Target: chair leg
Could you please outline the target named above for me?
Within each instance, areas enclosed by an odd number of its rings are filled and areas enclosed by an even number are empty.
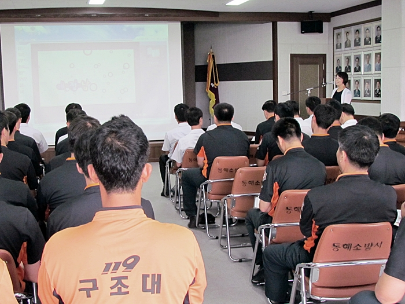
[[[301,294],[301,303],[303,304],[307,304],[306,286],[305,285],[305,269],[302,267],[300,270],[300,276]]]
[[[291,292],[290,299],[290,304],[294,304],[295,302],[295,298],[297,290],[298,283],[299,279],[299,269],[297,268],[294,273],[294,279]]]
[[[250,280],[252,280],[255,273],[256,266],[255,261],[256,263],[256,257],[259,245],[260,240],[260,236],[256,233],[255,232],[256,236],[256,240],[254,250],[252,261],[252,270]]]
[[[39,303],[38,298],[38,292],[37,294],[38,287],[37,283],[32,282],[33,294],[33,303],[35,304]]]

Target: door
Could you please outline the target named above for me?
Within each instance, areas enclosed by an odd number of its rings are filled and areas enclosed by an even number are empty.
[[[326,87],[322,87],[322,84],[326,82],[326,54],[290,54],[290,65],[291,69],[290,73],[291,89],[291,99],[296,100],[300,106],[300,116],[304,119],[308,117],[306,110],[305,101],[308,96],[308,88],[310,96],[316,96],[320,98],[326,98]]]

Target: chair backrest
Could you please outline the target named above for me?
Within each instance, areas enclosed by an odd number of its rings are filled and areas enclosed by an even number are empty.
[[[404,201],[405,203],[405,184],[398,184],[400,185],[395,185],[391,186],[395,189],[397,196],[397,209],[401,209],[401,206]]]
[[[187,149],[184,154],[182,161],[182,168],[194,168],[198,167],[197,159],[197,155],[195,154],[193,149]]]
[[[212,165],[209,177],[209,180],[216,180],[223,179],[234,178],[236,173],[239,168],[249,166],[249,159],[245,156],[221,156],[215,158]],[[225,196],[231,193],[232,185],[232,181],[222,182],[212,183],[208,188],[208,199],[215,200],[220,200]]]
[[[256,164],[256,157],[255,157],[259,144],[252,144],[250,145],[249,154],[249,164]]]
[[[324,263],[387,259],[390,251],[392,236],[392,231],[391,224],[386,222],[381,223],[361,224],[341,224],[328,226],[324,231],[320,239],[316,249],[313,261],[315,263]],[[322,288],[330,289],[335,288],[339,289],[358,286],[362,286],[376,283],[379,277],[381,269],[381,265],[365,265],[334,267],[328,267],[317,269],[315,275],[311,280],[314,287],[313,291],[321,292]],[[341,295],[341,290],[336,291]]]
[[[239,194],[260,193],[262,183],[264,174],[266,167],[242,167],[237,170],[233,183],[231,192],[230,194],[238,195]],[[230,210],[230,215],[234,217],[244,218],[249,210],[254,207],[255,196],[245,196],[233,198]]]
[[[16,267],[14,260],[11,254],[7,251],[3,249],[0,249],[0,259],[1,259],[6,263],[11,279],[13,287],[14,292],[23,292],[22,287],[20,283]]]
[[[326,176],[325,185],[330,184],[336,181],[337,177],[341,174],[339,166],[326,166]]]
[[[306,195],[309,190],[307,189],[302,189],[298,190],[287,190],[282,192],[280,196],[276,206],[275,211],[272,222],[273,224],[294,223],[299,223],[300,219],[301,211],[302,206]],[[273,243],[279,243],[294,242],[300,239],[303,239],[304,237],[301,232],[298,224],[297,226],[283,227],[277,227],[276,234],[272,236],[271,241]]]

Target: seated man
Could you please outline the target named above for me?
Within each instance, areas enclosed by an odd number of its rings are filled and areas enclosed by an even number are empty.
[[[98,122],[93,118],[80,116],[72,121],[68,130],[69,147],[71,154],[70,158],[67,159],[63,165],[50,172],[44,176],[39,185],[37,199],[40,218],[42,221],[45,217],[45,212],[48,205],[51,213],[58,206],[71,200],[84,192],[86,185],[85,177],[77,171],[77,163],[74,154],[74,144],[78,137],[96,124],[98,127]],[[82,120],[86,121],[88,123],[81,123]]]
[[[315,96],[311,96],[307,98],[305,102],[307,114],[310,116],[306,119],[304,119],[303,123],[300,125],[302,126],[301,131],[309,136],[313,135],[312,134],[312,130],[311,125],[313,113],[314,109],[321,103],[321,99]]]
[[[300,125],[300,129],[301,127],[301,125],[304,121],[300,115],[299,103],[297,101],[293,100],[288,100],[285,102],[293,108],[294,118]]]
[[[24,279],[33,282],[38,282],[38,270],[40,265],[40,261],[45,243],[43,235],[35,218],[27,208],[9,204],[3,201],[0,201],[0,206],[1,210],[0,217],[0,248],[8,251],[14,259],[15,265],[19,265],[17,261],[22,247],[25,242],[27,243],[26,251],[27,255],[27,265],[23,260],[24,266]]]
[[[163,223],[147,218],[141,207],[141,193],[143,184],[147,182],[153,167],[147,163],[149,152],[148,140],[140,128],[126,116],[114,117],[99,128],[91,139],[90,145],[91,165],[88,166],[90,179],[99,182],[103,209],[98,212],[90,223],[58,232],[49,240],[44,251],[39,273],[39,297],[43,303],[136,303],[203,303],[203,296],[206,285],[205,269],[199,246],[192,232],[178,225]]]
[[[25,207],[28,208],[35,218],[38,219],[38,210],[36,201],[32,194],[27,185],[26,185],[21,181],[17,181],[5,178],[0,175],[0,196],[1,200],[6,202],[12,205]],[[0,164],[3,158],[2,148],[0,145]]]
[[[186,118],[187,122],[191,128],[190,133],[185,136],[180,138],[175,148],[171,158],[176,162],[176,167],[181,167],[182,162],[184,154],[187,149],[194,149],[195,146],[200,136],[206,132],[202,129],[203,119],[203,113],[200,108],[195,107],[186,110]]]
[[[37,159],[37,157],[32,148],[26,146],[16,141],[15,140],[15,136],[16,128],[15,128],[17,121],[18,120],[16,115],[15,114],[7,110],[3,112],[6,116],[8,120],[9,124],[9,139],[6,147],[13,151],[23,154],[30,158],[32,164],[34,168],[35,172],[38,177],[43,175],[43,171],[41,166],[40,165],[40,159]]]
[[[378,154],[374,162],[370,167],[368,171],[370,179],[377,181],[384,184],[390,185],[405,184],[405,155],[399,153],[392,150],[385,144],[383,144],[384,138],[382,131],[382,127],[380,122],[377,118],[371,117],[367,117],[362,119],[357,123],[366,126],[372,129],[378,137],[380,145],[380,149]]]
[[[259,144],[261,140],[265,133],[270,132],[275,122],[274,119],[274,109],[276,104],[274,100],[268,100],[263,104],[262,108],[264,116],[266,120],[258,124],[256,129],[255,136],[255,144]]]
[[[399,226],[392,249],[383,273],[380,277],[375,287],[375,291],[362,291],[351,298],[349,304],[370,304],[393,303],[404,303],[405,289],[405,279],[404,274],[405,272],[403,260],[403,256],[405,243],[405,220],[402,220]]]
[[[62,159],[67,159],[66,154],[70,154],[69,148],[68,135],[61,137],[57,146],[55,146],[55,156],[58,156],[64,154],[64,156],[62,156]],[[86,112],[80,109],[76,108],[75,109],[71,109],[66,115],[67,125],[67,129],[68,129],[71,123],[76,117],[81,116],[86,116]],[[55,169],[57,166],[55,168],[55,166],[51,169]]]
[[[336,100],[334,99],[332,99],[327,102],[327,105],[329,105],[335,109],[335,119],[328,131],[328,133],[333,139],[338,140],[338,135],[339,133],[342,129],[340,122],[340,118],[342,113],[342,104]]]
[[[405,155],[405,147],[400,144],[397,143],[395,138],[399,132],[400,124],[400,120],[396,115],[389,113],[385,113],[380,116],[379,119],[382,125],[384,137],[384,144],[388,145],[390,149]]]
[[[166,132],[164,142],[162,148],[163,153],[159,159],[159,165],[161,177],[163,184],[165,183],[166,161],[171,158],[176,144],[179,139],[190,133],[191,129],[186,121],[185,114],[186,111],[189,107],[185,104],[179,104],[174,107],[175,118],[178,124],[178,126],[170,131]],[[168,196],[170,189],[168,189],[168,185],[166,185],[166,192],[164,192],[165,186],[164,184],[162,189],[161,196]]]
[[[246,219],[246,224],[252,247],[254,248],[256,240],[254,232],[261,224],[271,223],[279,196],[284,190],[299,189],[309,189],[319,186],[324,185],[326,177],[326,170],[324,165],[318,160],[306,152],[301,145],[301,132],[299,124],[294,118],[281,118],[275,124],[271,132],[281,150],[284,154],[284,156],[273,161],[267,165],[262,187],[260,194],[260,209],[254,208],[248,211]],[[260,266],[258,273],[252,279],[252,284],[262,284],[264,279],[264,273],[262,259],[262,251],[258,249],[255,263]]]
[[[88,127],[86,131],[75,141],[74,152],[78,167],[77,169],[79,173],[83,174],[86,181],[86,187],[83,193],[72,200],[61,205],[53,211],[48,219],[47,227],[48,233],[48,239],[57,232],[66,228],[79,226],[88,223],[93,219],[95,214],[102,209],[102,205],[99,184],[90,179],[88,170],[88,166],[91,164],[90,147],[90,140],[100,126],[99,122],[95,119],[90,117],[88,120],[80,120],[78,124],[86,124]],[[142,199],[141,201],[141,205],[146,215],[150,218],[154,219],[154,213],[150,201]]]
[[[316,107],[312,119],[312,127],[313,133],[310,139],[304,140],[302,144],[306,152],[307,152],[322,162],[326,166],[337,166],[336,154],[338,147],[338,142],[334,139],[327,133],[329,128],[335,119],[335,115],[336,111],[330,106],[321,104]]]
[[[373,162],[379,150],[379,144],[378,139],[374,132],[367,127],[359,125],[346,128],[341,131],[339,137],[339,148],[337,154],[338,164],[343,174],[339,176],[337,181],[331,184],[314,188],[306,195],[301,215],[300,225],[301,231],[306,238],[293,243],[277,244],[270,245],[266,247],[263,254],[265,273],[265,293],[272,303],[284,303],[287,299],[288,285],[288,274],[299,263],[304,263],[312,261],[316,246],[323,231],[327,226],[334,224],[387,222],[394,223],[397,215],[396,208],[396,193],[392,187],[370,180],[367,173],[368,168]]]
[[[0,168],[1,176],[12,180],[19,181],[27,183],[30,189],[33,190],[37,189],[38,183],[35,171],[33,166],[29,157],[25,155],[11,150],[7,148],[9,138],[9,134],[8,121],[4,112],[0,112],[0,122],[1,142],[3,155],[3,159],[0,164]]]
[[[61,128],[56,132],[55,137],[55,150],[57,146],[59,140],[63,140],[63,139],[67,138],[67,133],[68,123],[66,123],[66,126]],[[71,103],[67,105],[65,109],[65,115],[72,109],[77,109],[82,110],[82,108],[80,104],[76,103]]]
[[[347,127],[352,126],[357,124],[357,120],[354,117],[355,112],[353,106],[350,104],[345,104],[347,103],[343,104],[342,105],[342,113],[340,118],[341,128],[343,129]]]
[[[42,158],[37,145],[34,139],[28,136],[24,135],[19,132],[22,119],[21,113],[17,108],[11,107],[13,108],[8,108],[5,110],[15,114],[17,118],[17,121],[15,127],[15,131],[14,138],[17,143],[24,145],[32,149],[36,155],[36,159],[40,160],[41,163],[43,163]]]
[[[42,153],[48,150],[48,145],[42,133],[39,131],[29,126],[28,124],[30,120],[31,109],[28,105],[24,103],[19,104],[14,107],[16,108],[21,112],[22,120],[20,127],[20,132],[25,135],[33,138],[37,144],[40,153]]]
[[[190,219],[188,226],[190,228],[196,228],[196,216],[197,212],[196,199],[197,189],[209,176],[212,164],[215,158],[219,156],[248,156],[250,144],[248,139],[245,133],[231,126],[231,122],[234,113],[234,109],[232,105],[225,103],[220,103],[215,106],[214,111],[214,121],[218,127],[200,136],[194,149],[194,153],[197,155],[198,164],[200,168],[193,168],[183,172],[182,178],[183,200],[184,211]]]
[[[263,136],[262,141],[258,148],[255,156],[258,166],[265,166],[265,160],[266,154],[270,162],[274,156],[279,155],[283,155],[277,144],[276,140],[272,134],[272,132],[268,132]],[[284,103],[278,103],[275,107],[274,114],[275,112],[275,123],[281,118],[289,117],[292,118],[294,117],[294,114],[292,106],[286,102]]]

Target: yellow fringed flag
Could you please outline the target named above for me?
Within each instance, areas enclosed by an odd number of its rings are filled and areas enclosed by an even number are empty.
[[[212,50],[212,48],[208,54],[207,64],[208,62],[207,71],[207,76],[206,91],[208,95],[210,101],[209,102],[209,111],[211,116],[215,115],[214,114],[214,109],[215,105],[219,103],[219,94],[218,90],[219,82],[217,66],[215,60],[215,56]]]

